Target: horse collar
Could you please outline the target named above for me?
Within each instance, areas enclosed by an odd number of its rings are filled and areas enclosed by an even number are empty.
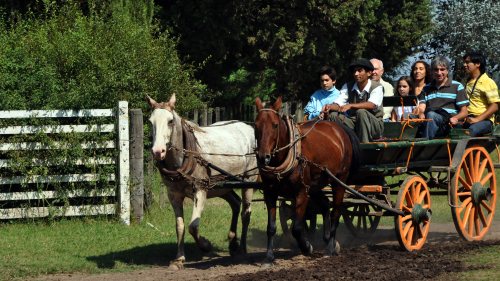
[[[177,169],[176,171],[168,170],[164,161],[158,161],[157,166],[162,177],[166,178],[167,180],[177,182],[182,180],[188,175],[192,174],[196,166],[196,162],[194,158],[193,153],[185,152],[183,162],[181,168]],[[181,120],[181,125],[183,132],[185,146],[183,149],[191,151],[196,151],[196,147],[194,134],[186,122],[183,117]]]

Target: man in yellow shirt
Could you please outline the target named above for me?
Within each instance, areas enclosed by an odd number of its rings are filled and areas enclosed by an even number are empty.
[[[498,109],[498,103],[500,102],[500,98],[498,92],[498,88],[496,84],[485,72],[486,63],[485,58],[481,53],[473,52],[469,52],[463,58],[465,71],[469,77],[464,79],[463,83],[466,88],[466,92],[469,99],[468,114],[464,127],[469,129],[469,136],[474,137],[482,136],[492,131],[494,121],[494,114]]]

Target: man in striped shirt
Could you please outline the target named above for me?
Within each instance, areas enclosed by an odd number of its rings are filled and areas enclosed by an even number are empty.
[[[438,136],[446,136],[452,127],[458,124],[459,120],[462,121],[467,117],[468,113],[467,106],[469,105],[469,101],[463,86],[461,83],[454,81],[448,77],[450,63],[444,56],[438,56],[432,60],[431,65],[434,80],[423,87],[421,95],[419,95],[419,110],[421,119],[432,119],[432,121],[425,121],[421,128],[422,137],[431,140]]]

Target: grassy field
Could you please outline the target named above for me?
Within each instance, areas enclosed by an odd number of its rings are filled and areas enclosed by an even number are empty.
[[[22,220],[0,221],[0,280],[34,277],[46,274],[71,273],[77,272],[90,274],[103,273],[124,272],[151,267],[156,265],[165,266],[176,257],[177,245],[173,211],[168,201],[164,208],[159,207],[160,185],[159,179],[155,179],[154,188],[155,201],[150,213],[145,215],[144,220],[141,224],[135,223],[128,227],[120,225],[114,217],[62,218],[40,221]],[[200,225],[200,233],[211,241],[215,252],[208,254],[214,256],[228,253],[227,233],[229,228],[230,207],[221,199],[210,199],[203,213]],[[252,205],[252,215],[249,234],[249,250],[265,248],[266,240],[267,213],[263,202],[257,202]],[[448,222],[452,219],[446,196],[433,196],[432,200],[433,212],[433,222]],[[204,256],[198,249],[186,229],[185,241],[186,257],[188,261],[202,260]],[[480,255],[485,260],[493,259],[500,250],[499,248],[484,251]],[[191,214],[192,200],[185,200],[185,223],[187,227]],[[287,245],[278,222],[278,232],[275,245]],[[486,272],[488,279],[500,277],[500,268],[494,268]],[[394,225],[393,217],[382,218],[382,225]],[[166,234],[165,237],[145,223],[150,222]],[[262,194],[257,190],[253,198],[262,198]],[[322,226],[322,219],[318,217],[318,231]],[[241,221],[238,230],[238,236],[241,229]],[[496,215],[496,220],[500,220],[500,216]],[[466,279],[471,275],[464,275]]]

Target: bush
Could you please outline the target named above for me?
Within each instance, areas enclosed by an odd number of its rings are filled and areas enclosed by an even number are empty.
[[[133,19],[125,13],[99,11],[95,9],[84,15],[78,5],[71,2],[58,8],[47,6],[43,13],[29,13],[13,26],[8,27],[4,24],[0,26],[0,110],[114,108],[118,100],[125,100],[129,102],[129,107],[145,109],[144,95],[148,94],[158,101],[162,100],[167,101],[172,93],[176,93],[179,107],[178,111],[188,111],[203,105],[202,99],[210,99],[214,95],[202,84],[193,78],[195,67],[183,63],[179,60],[176,50],[177,42],[166,33],[159,33],[155,27]]]

